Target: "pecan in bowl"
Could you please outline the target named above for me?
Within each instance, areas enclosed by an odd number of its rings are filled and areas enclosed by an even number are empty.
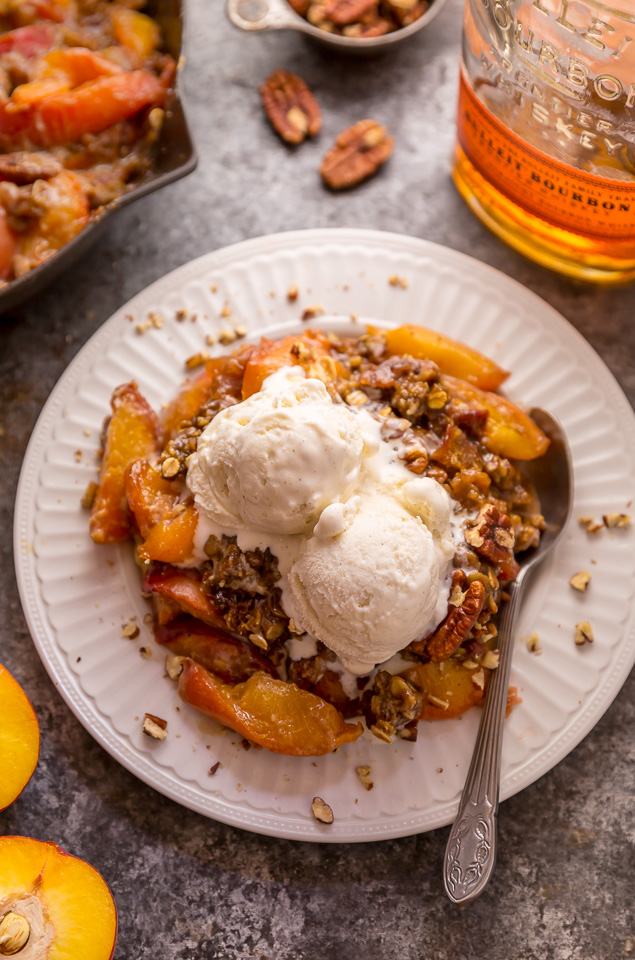
[[[293,10],[313,25],[327,33],[355,39],[368,39],[383,36],[414,24],[427,12],[431,4],[430,0],[369,0],[288,0]]]

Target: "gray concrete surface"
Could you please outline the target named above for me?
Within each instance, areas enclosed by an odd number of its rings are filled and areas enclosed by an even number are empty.
[[[116,895],[120,924],[116,960],[538,960],[615,960],[635,953],[633,837],[635,682],[633,675],[597,727],[572,754],[538,782],[504,804],[500,819],[500,856],[494,880],[482,898],[469,908],[456,909],[441,895],[440,872],[447,831],[369,845],[319,847],[255,836],[209,821],[162,798],[118,766],[84,731],[54,690],[29,640],[14,581],[11,541],[12,509],[22,456],[43,402],[70,360],[99,325],[128,298],[167,271],[200,254],[238,240],[280,230],[337,225],[379,228],[427,238],[466,252],[514,276],[555,306],[588,338],[635,402],[635,289],[597,290],[554,276],[506,249],[475,220],[454,191],[448,172],[452,144],[461,13],[461,0],[451,0],[441,16],[417,41],[382,59],[353,62],[326,55],[293,34],[246,36],[234,30],[225,19],[222,0],[190,0],[190,38],[185,84],[192,126],[202,161],[192,177],[136,204],[118,217],[94,252],[69,275],[0,323],[0,506],[2,577],[0,588],[0,657],[31,695],[44,733],[37,773],[19,801],[0,817],[0,831],[54,841],[97,866]],[[322,189],[316,171],[323,150],[341,128],[367,115],[389,123],[397,141],[395,156],[380,178],[342,197]],[[257,86],[272,69],[282,66],[300,72],[314,89],[324,110],[324,132],[319,141],[292,152],[280,144],[261,116]]]

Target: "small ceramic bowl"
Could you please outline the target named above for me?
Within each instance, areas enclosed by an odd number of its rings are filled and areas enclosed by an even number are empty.
[[[426,13],[411,25],[381,36],[366,39],[347,37],[328,33],[311,24],[293,10],[287,0],[227,0],[227,13],[232,23],[246,31],[263,31],[289,29],[304,33],[327,47],[344,53],[356,55],[368,55],[393,46],[412,37],[431,22],[437,15],[448,0],[432,0],[429,8]]]
[[[150,170],[133,188],[112,202],[75,237],[48,259],[21,277],[0,287],[0,316],[39,291],[74,264],[95,242],[103,231],[111,216],[128,204],[192,172],[197,164],[197,156],[188,128],[181,98],[175,89],[167,105],[166,116],[157,146],[155,159]],[[178,61],[181,54],[183,26],[183,9],[185,0],[150,0],[145,10],[158,21],[162,29],[165,49]]]

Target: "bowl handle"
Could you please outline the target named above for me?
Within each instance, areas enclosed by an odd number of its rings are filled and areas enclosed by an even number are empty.
[[[251,31],[260,31],[291,28],[302,30],[303,26],[308,26],[304,20],[292,10],[287,0],[228,0],[227,7],[227,14],[233,24],[244,30]]]

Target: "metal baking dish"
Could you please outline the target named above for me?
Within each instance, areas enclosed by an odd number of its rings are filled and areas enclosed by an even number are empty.
[[[366,39],[346,37],[327,33],[311,24],[293,10],[287,0],[227,0],[227,14],[232,23],[242,29],[250,32],[289,29],[295,30],[314,39],[326,47],[343,53],[362,56],[375,53],[394,46],[416,34],[436,17],[447,0],[432,0],[430,7],[425,14],[411,25],[382,36]]]
[[[128,204],[189,174],[196,168],[198,160],[188,127],[182,102],[177,88],[168,101],[165,120],[157,146],[153,167],[132,189],[111,203],[72,240],[47,260],[21,277],[0,288],[0,314],[5,313],[37,292],[70,267],[93,245],[103,231],[110,217]],[[163,31],[164,47],[178,62],[181,55],[184,0],[151,0],[145,10],[157,20]]]

